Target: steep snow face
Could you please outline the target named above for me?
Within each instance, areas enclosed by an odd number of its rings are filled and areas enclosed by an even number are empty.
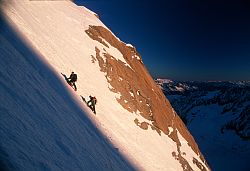
[[[173,81],[160,84],[166,95],[175,109],[185,122],[187,126],[198,142],[203,153],[207,159],[212,169],[216,171],[225,170],[231,171],[238,170],[242,170],[246,171],[249,170],[249,166],[250,144],[249,145],[250,133],[250,86],[249,81],[233,82],[187,82]],[[184,91],[179,91],[172,87],[184,85],[183,87]]]
[[[155,84],[143,65],[140,55],[136,51],[135,47],[123,43],[98,19],[94,13],[84,7],[80,7],[69,1],[42,1],[12,0],[10,4],[7,0],[2,2],[3,19],[8,23],[3,22],[1,34],[1,70],[1,97],[1,119],[0,136],[4,141],[0,143],[1,155],[1,160],[7,169],[20,170],[167,170],[209,170],[195,142],[160,90]],[[66,83],[61,73],[68,75],[73,71],[78,74],[77,92],[73,91]],[[96,96],[98,101],[96,107],[97,115],[93,114],[79,96],[83,96],[87,101],[90,94]]]

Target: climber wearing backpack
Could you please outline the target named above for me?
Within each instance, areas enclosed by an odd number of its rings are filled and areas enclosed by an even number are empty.
[[[73,86],[74,90],[77,91],[77,87],[76,87],[75,83],[77,80],[77,73],[76,75],[73,71],[70,76],[67,80],[68,84],[71,86]]]
[[[87,102],[88,107],[90,107],[92,111],[96,114],[95,107],[95,106],[97,102],[97,100],[95,96],[93,98],[90,94],[89,98],[91,99]]]

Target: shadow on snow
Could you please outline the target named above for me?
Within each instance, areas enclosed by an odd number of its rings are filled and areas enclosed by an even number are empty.
[[[2,17],[0,17],[0,78],[0,101],[0,158],[1,170],[137,170],[109,141],[94,125],[78,104],[76,104],[64,84],[56,73],[29,47]]]

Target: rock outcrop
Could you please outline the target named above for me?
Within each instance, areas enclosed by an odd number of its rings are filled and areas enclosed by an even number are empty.
[[[134,121],[140,128],[145,130],[150,129],[157,131],[160,136],[163,133],[169,136],[172,140],[176,142],[178,154],[173,154],[174,157],[179,160],[183,168],[187,168],[187,170],[192,170],[188,163],[183,156],[180,150],[181,143],[178,138],[177,131],[178,130],[182,136],[186,139],[189,145],[201,159],[205,164],[206,162],[192,136],[187,129],[168,101],[160,88],[155,83],[143,64],[140,54],[137,52],[135,47],[127,45],[115,37],[110,31],[103,27],[99,26],[89,26],[89,29],[85,31],[88,36],[104,45],[107,49],[111,45],[119,50],[128,64],[128,65],[121,61],[116,59],[107,52],[105,48],[101,49],[95,48],[96,54],[92,57],[93,61],[97,61],[100,67],[100,71],[105,72],[107,80],[111,86],[110,90],[121,95],[117,100],[126,110],[132,113],[137,113],[147,120],[149,122],[142,122],[136,117]],[[195,163],[203,170],[206,168],[194,158]],[[170,134],[169,127],[174,129]]]

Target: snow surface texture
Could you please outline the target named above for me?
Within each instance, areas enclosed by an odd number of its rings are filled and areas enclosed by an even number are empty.
[[[104,26],[102,22],[92,12],[69,1],[42,1],[12,0],[11,3],[3,4],[2,8],[4,16],[1,20],[0,49],[0,85],[1,89],[0,120],[0,156],[2,168],[8,170],[165,170],[170,171],[183,170],[179,162],[172,156],[172,152],[177,150],[176,143],[166,135],[159,136],[156,131],[139,129],[134,123],[134,117],[118,103],[116,99],[119,95],[110,91],[108,82],[97,64],[91,62],[91,56],[95,54],[95,48],[104,49],[103,45],[91,39],[85,32],[89,25]],[[73,71],[79,75],[77,85],[78,89],[75,93],[67,84],[61,74],[69,75]],[[97,116],[81,101],[80,94],[87,99],[90,94],[96,96],[98,100],[96,108]],[[193,170],[200,170],[193,162],[193,157],[200,159],[188,145],[183,145],[181,150],[187,154],[189,163]],[[116,48],[110,47],[107,51],[118,60],[129,66]],[[187,144],[183,138],[178,134],[183,144]],[[144,117],[137,116],[141,122]]]
[[[177,112],[182,117],[190,131],[194,136],[209,164],[214,171],[220,171],[222,170],[233,171],[237,170],[246,171],[250,170],[249,162],[250,150],[250,145],[249,141],[250,133],[250,122],[249,118],[250,114],[250,81],[232,82],[187,82],[163,80],[157,79],[156,81],[162,88],[165,92],[166,95]]]

